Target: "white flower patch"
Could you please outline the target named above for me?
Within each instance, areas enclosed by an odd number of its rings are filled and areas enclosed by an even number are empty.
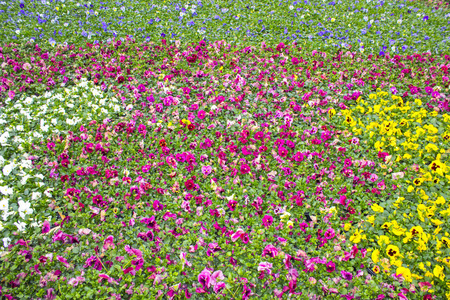
[[[5,197],[0,201],[0,216],[4,221],[16,225],[18,231],[26,230],[33,217],[33,205],[43,198],[52,198],[60,196],[57,192],[50,193],[51,189],[44,183],[44,175],[39,173],[37,169],[33,168],[33,162],[29,158],[29,153],[32,144],[38,145],[43,141],[50,139],[56,134],[65,134],[70,131],[78,132],[81,125],[85,126],[93,120],[100,121],[107,119],[113,119],[117,113],[125,112],[123,108],[117,99],[109,96],[91,82],[82,79],[75,87],[66,88],[61,92],[57,93],[49,91],[40,96],[23,96],[13,102],[9,99],[4,100],[5,106],[0,108],[0,144],[4,150],[0,159],[0,177],[4,181],[0,181],[0,195]],[[19,201],[6,198],[14,194],[27,195],[24,199]],[[6,245],[12,237],[0,235]],[[35,225],[41,220],[34,220]],[[32,189],[32,191],[25,192],[26,189]]]

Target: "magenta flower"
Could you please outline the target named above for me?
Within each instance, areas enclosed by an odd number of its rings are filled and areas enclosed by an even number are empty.
[[[138,132],[143,135],[145,135],[147,131],[146,130],[146,126],[144,124],[140,124],[138,128]]]
[[[241,175],[242,174],[247,174],[251,171],[250,167],[246,164],[242,164],[240,168]]]
[[[224,280],[225,278],[222,271],[218,270],[214,272],[213,272],[211,276],[211,285],[215,286],[220,283],[219,280]]]
[[[344,270],[341,271],[341,276],[346,280],[351,281],[353,277],[352,275],[353,274]]]
[[[70,266],[66,259],[63,257],[58,255],[57,258],[57,260],[64,264],[66,268],[69,268]]]
[[[267,255],[267,256],[272,257],[274,257],[278,255],[278,249],[271,244],[268,244],[264,249],[262,255],[263,257]]]
[[[15,95],[15,91],[13,90],[9,90],[8,93],[8,95],[11,100],[14,99]]]
[[[326,265],[326,271],[332,273],[330,272],[334,272],[336,268],[335,265],[335,263],[331,261],[329,261]]]
[[[203,110],[199,110],[201,111],[198,111],[197,115],[199,119],[204,119],[206,116],[206,112]]]
[[[103,249],[104,251],[110,249],[114,249],[115,247],[114,241],[112,240],[114,240],[113,235],[112,237],[111,235],[107,237],[104,242]]]
[[[260,263],[259,264],[257,270],[259,271],[263,271],[267,270],[269,273],[270,275],[271,271],[271,270],[273,266],[273,264],[268,262],[262,262]]]
[[[259,132],[256,132],[254,137],[256,138],[254,139],[261,140],[264,138],[264,133],[262,131],[257,131]]]
[[[278,152],[278,154],[282,157],[286,157],[288,154],[288,150],[283,147],[279,147]]]
[[[234,211],[235,210],[237,205],[237,201],[233,200],[230,200],[227,204],[228,208],[232,211]]]
[[[273,222],[273,217],[270,215],[265,215],[262,220],[262,224],[267,228],[271,226]]]
[[[218,293],[226,287],[225,283],[224,282],[220,282],[216,284],[213,289],[216,294]]]
[[[335,232],[333,228],[328,228],[325,233],[325,238],[329,239],[327,240],[334,238],[335,236]]]
[[[236,232],[231,235],[231,237],[230,237],[233,242],[237,241],[245,232],[241,229],[239,228]]]
[[[211,272],[208,270],[204,269],[198,276],[198,281],[202,286],[204,289],[208,289],[211,285]]]
[[[43,223],[42,228],[42,234],[45,234],[49,232],[50,230],[50,224],[46,219]]]
[[[241,240],[244,244],[248,244],[250,240],[249,237],[248,233],[243,233],[245,234],[241,235]]]
[[[242,299],[244,300],[249,299],[249,297],[253,295],[253,294],[250,288],[246,285],[245,284],[243,290],[242,295]]]
[[[75,287],[76,286],[81,283],[85,282],[85,278],[81,276],[77,276],[77,277],[69,279],[68,282],[68,284]]]
[[[298,65],[299,63],[299,61],[297,57],[292,57],[291,61],[293,65]]]
[[[100,284],[104,278],[105,279],[109,282],[107,283],[115,284],[119,284],[118,282],[109,276],[105,274],[99,274],[100,279],[99,277],[98,283],[99,282]]]

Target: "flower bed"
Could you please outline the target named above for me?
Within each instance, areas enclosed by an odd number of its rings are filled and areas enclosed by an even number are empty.
[[[179,49],[174,45],[137,45],[129,40],[90,48],[90,58],[115,48],[115,57],[109,57],[94,70],[86,60],[75,69],[66,68],[71,80],[55,77],[55,86],[77,84],[64,94],[48,93],[41,97],[15,97],[3,107],[2,141],[5,146],[2,185],[4,251],[1,268],[6,271],[1,285],[3,294],[19,298],[32,294],[38,297],[125,297],[211,298],[292,297],[310,299],[337,296],[366,299],[389,297],[438,299],[446,294],[449,252],[447,216],[448,156],[448,97],[446,93],[446,80],[448,56],[368,57],[349,52],[330,57],[319,51],[306,52],[298,46],[280,44],[273,50],[250,47],[238,51],[222,42]],[[386,92],[365,83],[368,69],[349,69],[356,62],[403,64],[395,85]],[[131,60],[133,48],[142,57],[156,53],[177,53],[172,61],[162,55],[163,66],[144,69]],[[420,72],[418,65],[436,63],[426,86],[409,74]],[[347,72],[327,70],[338,65],[346,67]],[[72,57],[70,47],[58,51]],[[38,79],[28,89],[39,90]],[[183,68],[199,66],[195,73]],[[277,76],[262,69],[281,71]]]
[[[449,231],[450,141],[448,4],[437,1],[362,1],[222,2],[160,3],[154,6],[142,1],[80,3],[67,0],[9,1],[0,8],[0,20],[6,29],[1,32],[0,69],[0,297],[8,299],[250,299],[450,299],[450,240]]]

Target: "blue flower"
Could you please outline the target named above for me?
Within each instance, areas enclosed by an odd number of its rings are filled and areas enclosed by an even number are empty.
[[[428,16],[424,16],[423,19],[425,21],[429,19],[429,17]]]

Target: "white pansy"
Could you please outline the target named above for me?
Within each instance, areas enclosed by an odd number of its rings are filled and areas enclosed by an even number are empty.
[[[16,128],[16,130],[21,131],[25,130],[24,129],[23,125],[17,125]]]
[[[9,132],[7,132],[7,131],[3,133],[0,137],[0,143],[3,145],[1,146],[5,146],[9,137],[10,137]]]
[[[9,176],[12,171],[15,167],[16,166],[12,163],[9,164],[4,166],[2,172],[3,170],[3,174],[6,176]]]
[[[39,192],[33,192],[32,195],[32,200],[36,200],[42,197],[40,196],[43,195]]]
[[[51,191],[55,190],[52,188],[48,188],[50,189],[47,189],[44,193],[47,197],[52,198],[52,196]]]
[[[15,136],[13,140],[15,144],[16,142],[16,144],[20,144],[25,141],[19,136]]]
[[[6,237],[2,239],[3,243],[3,247],[7,248],[10,244],[11,243],[11,239],[8,237]]]
[[[31,214],[33,211],[32,207],[31,209],[31,204],[28,202],[22,201],[24,200],[19,200],[18,203],[19,206],[18,211],[21,217],[24,218],[27,214]]]
[[[32,162],[31,160],[23,159],[21,162],[21,166],[24,168],[32,168]]]
[[[13,188],[11,188],[7,186],[0,186],[0,193],[2,193],[4,195],[9,195],[13,194],[13,190],[14,192]]]
[[[17,226],[15,227],[17,227],[19,232],[21,232],[25,230],[26,224],[26,223],[19,221],[17,222],[16,222],[13,224]]]
[[[42,174],[36,174],[35,177],[41,179],[41,181],[44,177],[44,175]]]
[[[27,97],[24,101],[25,104],[28,105],[32,104],[33,102],[33,98],[29,97]]]
[[[9,206],[9,202],[8,198],[2,198],[4,199],[0,200],[0,210],[3,211],[8,211]]]
[[[22,185],[25,185],[28,179],[32,177],[31,176],[27,174],[21,177],[21,181],[20,181]]]

